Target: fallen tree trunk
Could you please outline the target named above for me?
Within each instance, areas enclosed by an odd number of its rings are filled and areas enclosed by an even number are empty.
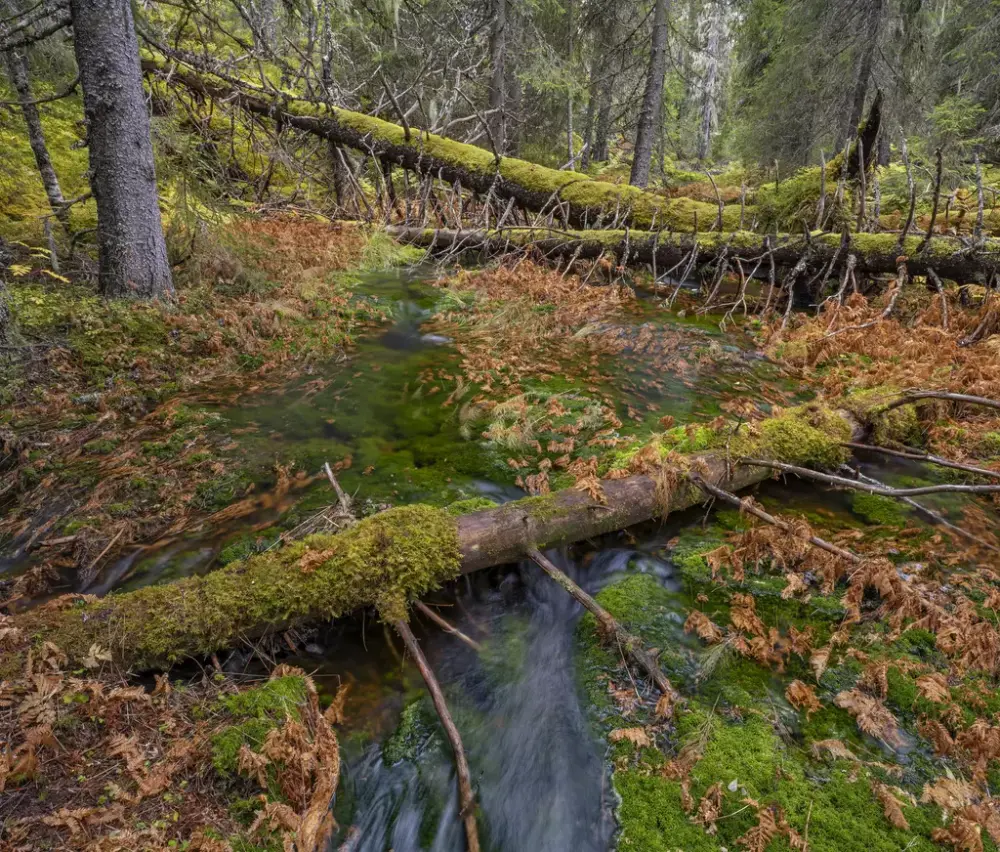
[[[820,273],[830,264],[829,275],[846,266],[849,256],[855,256],[855,272],[873,274],[896,274],[899,254],[898,234],[853,234],[847,251],[841,248],[842,234],[816,232],[807,237],[789,235],[765,236],[751,232],[687,234],[682,233],[660,234],[644,231],[603,230],[567,231],[539,228],[507,228],[500,230],[451,230],[388,226],[388,233],[402,242],[438,251],[478,250],[497,254],[529,246],[549,258],[595,259],[604,256],[616,258],[618,265],[651,265],[655,254],[657,268],[662,272],[681,265],[695,252],[697,264],[715,260],[724,251],[730,264],[738,259],[749,268],[770,254],[777,267],[793,267],[806,256],[806,269]],[[923,238],[916,236],[907,238],[903,247],[909,274],[926,275],[930,268],[942,277],[961,282],[987,281],[1000,267],[1000,240],[987,240],[974,250],[955,238],[935,237],[921,253],[917,249]]]
[[[577,488],[515,501],[492,509],[454,518],[445,511],[425,506],[402,506],[375,515],[336,535],[316,535],[204,575],[97,599],[64,598],[15,617],[1,639],[16,652],[7,655],[6,666],[17,667],[20,652],[43,640],[55,644],[76,663],[96,659],[105,650],[122,669],[162,668],[187,657],[200,657],[237,644],[311,622],[326,621],[363,607],[376,607],[385,621],[406,619],[408,604],[440,585],[463,574],[525,558],[528,553],[594,537],[696,505],[704,499],[700,489],[686,478],[690,469],[727,490],[738,490],[769,478],[770,469],[731,465],[717,452],[689,456],[675,469],[602,482],[602,501]],[[720,438],[720,447],[729,445],[734,457],[750,454],[820,467],[838,465],[848,457],[841,443],[857,437],[852,417],[812,403]]]
[[[213,75],[147,56],[141,60],[144,73],[170,84],[179,84],[199,96],[224,101],[298,129],[369,154],[382,161],[480,193],[515,202],[529,211],[553,211],[557,220],[584,227],[607,225],[693,230],[696,219],[702,229],[710,227],[717,214],[716,205],[685,198],[672,199],[630,186],[597,181],[582,173],[549,168],[515,158],[498,156],[484,149],[352,111],[313,102],[261,92],[251,93]],[[724,212],[724,227],[736,227],[740,212],[735,207]]]

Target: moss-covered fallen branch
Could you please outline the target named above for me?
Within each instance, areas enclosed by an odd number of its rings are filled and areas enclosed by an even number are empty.
[[[452,183],[458,182],[468,190],[502,199],[513,199],[528,211],[553,210],[559,220],[565,216],[573,225],[630,225],[692,231],[696,221],[703,230],[712,227],[719,212],[716,205],[684,198],[672,199],[627,185],[599,181],[578,172],[553,169],[512,157],[498,157],[488,150],[348,110],[307,101],[244,91],[218,77],[148,56],[142,62],[144,73],[172,84],[180,84],[196,94],[235,104],[253,113],[273,118],[287,125],[377,157],[384,162]],[[732,206],[723,212],[723,228],[738,227],[739,210]]]
[[[822,271],[837,255],[831,274],[837,272],[852,253],[856,259],[855,271],[873,274],[896,273],[899,254],[908,255],[907,268],[911,274],[924,275],[930,267],[940,276],[961,282],[986,281],[1000,268],[1000,240],[989,240],[973,250],[956,238],[935,237],[922,252],[917,250],[923,238],[916,236],[906,238],[901,253],[897,234],[852,234],[847,250],[840,250],[842,236],[834,233],[813,233],[808,236],[780,235],[763,236],[749,231],[693,234],[683,233],[660,234],[644,231],[604,230],[568,231],[539,228],[516,228],[499,230],[452,230],[391,226],[387,231],[394,237],[409,244],[428,248],[481,250],[496,253],[532,246],[546,257],[592,259],[604,256],[615,258],[620,265],[651,264],[655,253],[658,269],[663,272],[685,261],[697,245],[697,263],[715,260],[724,249],[731,264],[738,259],[748,268],[753,268],[759,258],[770,250],[777,267],[791,267],[806,255],[808,270]]]
[[[851,440],[855,426],[850,416],[815,403],[786,411],[758,424],[720,430],[711,452],[666,458],[663,469],[603,482],[600,501],[585,490],[569,489],[454,518],[449,512],[420,505],[394,508],[371,517],[336,535],[317,535],[204,575],[93,600],[41,607],[15,619],[23,643],[52,642],[75,661],[94,655],[95,643],[124,668],[160,668],[187,657],[207,655],[249,639],[282,631],[299,624],[332,619],[357,608],[375,606],[387,621],[405,618],[407,604],[458,575],[524,558],[531,551],[579,541],[697,505],[704,498],[700,489],[686,479],[686,471],[697,470],[706,480],[736,491],[770,477],[770,470],[729,464],[723,451],[822,467],[832,467],[847,459],[842,443]]]

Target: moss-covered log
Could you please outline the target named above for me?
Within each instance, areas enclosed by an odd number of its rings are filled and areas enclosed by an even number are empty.
[[[559,546],[613,531],[698,504],[704,499],[701,490],[687,481],[685,470],[697,470],[703,478],[735,491],[769,478],[771,470],[730,465],[717,452],[687,456],[660,476],[637,475],[604,482],[601,502],[582,490],[568,489],[549,495],[528,498],[457,518],[442,510],[424,506],[399,507],[371,516],[338,535],[317,535],[207,574],[90,601],[72,601],[34,609],[15,618],[23,646],[50,640],[77,663],[94,654],[92,645],[108,650],[120,666],[137,669],[160,668],[187,657],[203,656],[248,640],[311,622],[326,621],[361,607],[375,606],[386,620],[405,618],[407,604],[458,575],[521,559],[532,550]],[[740,430],[739,434],[720,433],[719,446],[728,444],[732,456],[751,455],[803,465],[831,467],[847,459],[841,443],[855,437],[852,416],[812,403]],[[7,656],[7,665],[17,665],[16,652]]]
[[[146,74],[175,85],[179,83],[197,95],[224,101],[342,145],[368,153],[387,163],[452,183],[459,182],[464,188],[500,199],[513,199],[522,207],[530,211],[551,210],[574,226],[633,225],[640,227],[693,230],[696,220],[700,229],[710,229],[718,216],[718,206],[685,198],[672,199],[631,186],[599,181],[581,173],[549,168],[516,158],[495,156],[491,151],[352,111],[298,99],[248,93],[219,78],[146,56],[141,63]],[[723,227],[737,228],[740,210],[732,206],[724,211]]]
[[[899,254],[907,255],[907,268],[911,275],[924,275],[930,267],[941,277],[961,282],[985,282],[1000,268],[1000,240],[987,240],[974,250],[956,238],[936,237],[920,252],[921,236],[908,237],[900,253],[897,234],[852,234],[847,250],[839,250],[842,238],[838,233],[813,233],[808,236],[774,235],[766,238],[760,234],[744,231],[726,233],[680,234],[658,234],[645,231],[602,230],[568,231],[539,228],[512,228],[499,231],[430,229],[390,226],[387,231],[398,240],[414,245],[439,250],[467,249],[499,253],[532,245],[546,257],[588,259],[606,256],[615,258],[620,265],[651,264],[655,252],[658,270],[664,271],[683,263],[697,244],[698,263],[713,261],[725,248],[730,265],[738,258],[748,272],[770,248],[777,266],[792,267],[805,256],[807,269],[814,271],[824,270],[837,253],[834,274],[842,267],[851,253],[856,257],[856,272],[872,274],[896,274]],[[768,269],[765,262],[759,269]]]

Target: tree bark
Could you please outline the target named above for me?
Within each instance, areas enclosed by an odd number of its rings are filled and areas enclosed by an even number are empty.
[[[898,235],[891,233],[867,235],[863,245],[851,245],[849,251],[841,250],[842,235],[837,233],[811,234],[807,243],[804,237],[786,234],[766,236],[742,232],[663,235],[649,232],[599,231],[560,231],[525,228],[496,231],[466,230],[430,230],[392,226],[387,229],[390,234],[404,242],[437,250],[474,250],[497,254],[520,248],[531,248],[547,259],[595,259],[605,256],[616,257],[617,263],[635,266],[651,264],[655,253],[657,268],[664,270],[681,263],[695,251],[698,265],[715,261],[724,250],[729,264],[738,259],[751,269],[760,257],[770,255],[777,267],[788,268],[796,266],[808,254],[803,271],[821,272],[836,258],[831,274],[847,265],[849,254],[856,259],[855,271],[873,274],[896,273],[899,253],[906,254],[909,275],[926,275],[930,267],[943,277],[959,282],[989,280],[1000,268],[1000,240],[990,240],[974,251],[957,239],[936,235],[933,252],[918,253],[921,237],[908,237],[903,247],[899,246]]]
[[[837,148],[842,149],[846,141],[858,131],[862,117],[872,72],[884,8],[884,0],[868,0],[868,7],[863,22],[863,30],[859,35],[860,52],[858,58],[857,71],[849,105],[846,122],[842,130]]]
[[[710,11],[711,16],[706,50],[707,56],[707,64],[703,86],[703,95],[700,126],[697,150],[698,160],[705,160],[711,152],[711,141],[716,112],[715,103],[715,90],[717,82],[720,59],[719,54],[721,35],[723,10],[720,4],[715,4]]]
[[[160,298],[172,296],[173,286],[159,208],[149,117],[143,90],[138,48],[129,0],[69,0],[74,29],[74,47],[83,90],[84,113],[87,121],[91,187],[97,206],[100,291],[107,297]]]
[[[491,76],[489,92],[489,106],[491,113],[489,119],[492,138],[498,149],[495,153],[502,155],[508,154],[507,99],[507,0],[494,0],[493,19],[490,36],[490,50]]]
[[[655,5],[650,56],[642,105],[639,114],[630,180],[631,185],[645,188],[648,184],[651,158],[661,112],[663,90],[666,66],[666,49],[668,30],[668,20],[669,0],[655,0]]]
[[[38,108],[34,101],[34,97],[30,83],[29,69],[26,52],[19,50],[12,50],[5,53],[5,63],[11,82],[20,102],[22,114],[26,125],[29,143],[52,211],[67,232],[69,231],[69,213],[47,146]]]

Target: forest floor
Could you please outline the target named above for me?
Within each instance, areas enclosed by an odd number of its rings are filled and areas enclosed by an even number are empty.
[[[350,492],[368,496],[363,511],[414,500],[476,508],[462,484],[475,476],[540,494],[571,485],[599,493],[601,479],[641,472],[673,453],[724,446],[735,422],[753,423],[814,395],[866,417],[906,387],[930,387],[1000,398],[993,344],[958,345],[981,318],[954,305],[945,331],[938,299],[913,286],[890,319],[828,337],[832,313],[796,316],[785,331],[748,318],[727,336],[685,296],[671,315],[619,282],[585,287],[589,268],[564,274],[526,260],[440,278],[419,293],[435,309],[420,330],[453,342],[454,358],[343,364],[333,410],[310,412],[309,388],[330,384],[325,365],[363,353],[366,335],[394,319],[388,302],[365,288],[359,274],[416,257],[361,229],[284,219],[239,222],[221,245],[194,254],[176,306],[120,307],[23,264],[9,292],[30,355],[8,378],[1,438],[8,462],[0,480],[5,547],[37,555],[32,568],[7,588],[7,607],[72,578],[83,586],[125,550],[272,509],[281,532],[331,502],[329,493],[304,499],[328,459]],[[1000,818],[992,799],[1000,751],[995,685],[1000,663],[1000,580],[993,571],[996,511],[988,500],[939,498],[926,503],[988,543],[984,548],[925,524],[913,509],[875,495],[855,495],[847,516],[814,501],[770,502],[795,524],[794,536],[728,511],[670,543],[666,551],[685,577],[683,608],[646,576],[632,576],[600,593],[607,608],[662,650],[660,662],[688,700],[667,719],[634,693],[620,659],[601,645],[589,620],[580,625],[580,675],[612,752],[623,849],[803,849],[996,848]],[[0,690],[0,724],[9,749],[0,768],[6,839],[16,848],[236,850],[319,836],[329,828],[317,803],[336,787],[334,725],[344,717],[343,696],[324,696],[324,714],[307,677],[284,670],[247,692],[216,671],[184,686],[160,677],[150,692],[110,672],[99,646],[83,670],[67,670],[58,648],[48,645]],[[1000,470],[1000,419],[993,411],[929,400],[874,419],[873,444],[908,446]],[[330,420],[334,435],[289,454],[254,422],[220,424],[217,407],[292,384],[303,403],[277,398],[293,415]],[[364,408],[365,422],[349,425],[354,376],[381,392],[406,387],[395,425],[409,436],[378,430],[383,408]],[[802,540],[810,530],[862,555],[861,569],[821,557]],[[855,296],[840,310],[839,329],[872,321],[884,306]],[[899,471],[893,485],[974,480],[923,466]],[[238,542],[253,549],[263,531],[252,527]]]

